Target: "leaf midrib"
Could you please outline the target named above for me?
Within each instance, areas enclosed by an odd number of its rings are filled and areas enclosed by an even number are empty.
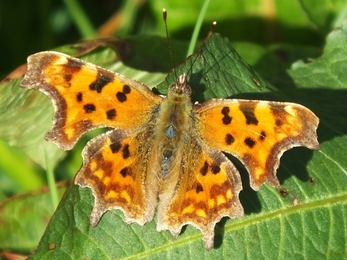
[[[330,206],[334,204],[342,203],[347,201],[347,193],[342,192],[333,196],[322,199],[313,200],[293,206],[290,206],[261,214],[254,215],[254,214],[248,216],[240,219],[236,222],[232,224],[225,226],[224,231],[225,233],[244,228],[248,226],[254,225],[260,222],[268,221],[275,218],[284,218],[292,214],[296,214],[300,213],[314,209],[323,208]],[[192,235],[185,238],[174,241],[172,243],[153,248],[140,253],[122,258],[120,258],[124,260],[145,258],[150,256],[176,247],[185,244],[190,243],[194,240],[202,240],[202,234],[195,234],[197,235]]]

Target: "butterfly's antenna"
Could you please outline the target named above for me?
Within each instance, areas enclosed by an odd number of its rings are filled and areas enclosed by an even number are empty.
[[[172,67],[173,68],[175,68],[175,66],[176,66],[174,61],[172,47],[168,31],[167,20],[167,11],[164,7],[163,10],[163,19],[165,27],[167,42],[168,40],[168,46],[170,57],[171,57]],[[176,74],[176,70],[174,69],[174,72],[177,79],[178,76]]]
[[[207,41],[211,35],[214,31],[217,24],[217,23],[215,20],[213,23],[212,21],[211,27],[207,35],[203,41],[201,45],[197,51],[196,53],[199,55],[196,55],[196,56],[192,62],[192,64],[190,68],[187,73],[189,76],[189,74],[191,71],[193,67],[193,65],[196,61],[200,54],[201,56],[203,49],[205,46]]]

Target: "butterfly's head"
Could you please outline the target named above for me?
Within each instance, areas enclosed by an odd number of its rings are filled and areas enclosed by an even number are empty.
[[[187,75],[188,74],[184,73],[177,78],[176,82],[169,87],[168,94],[168,98],[172,100],[176,103],[178,103],[187,102],[188,98],[190,101],[191,92],[192,94],[191,88],[187,83]]]

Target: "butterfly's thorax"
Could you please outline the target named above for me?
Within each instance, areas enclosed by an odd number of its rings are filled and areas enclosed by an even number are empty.
[[[168,179],[177,178],[176,173],[179,174],[182,160],[182,152],[185,148],[185,146],[190,137],[189,134],[192,127],[192,119],[191,115],[192,111],[192,106],[190,96],[191,91],[189,86],[186,84],[185,79],[186,75],[185,74],[178,78],[176,84],[171,85],[167,96],[161,104],[155,126],[154,136],[153,159],[157,161],[158,168],[157,176],[164,182],[168,180]]]

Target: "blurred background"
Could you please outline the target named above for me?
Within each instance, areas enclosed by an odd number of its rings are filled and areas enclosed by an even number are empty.
[[[141,0],[123,1],[101,0],[97,1],[89,0],[80,1],[74,0],[36,0],[32,1],[18,0],[0,2],[0,76],[4,76],[16,67],[24,63],[28,55],[38,51],[51,49],[58,46],[70,43],[74,43],[78,40],[110,35],[119,36],[142,34],[150,34],[165,35],[162,19],[162,8],[165,7],[168,11],[169,29],[171,37],[176,39],[189,40],[203,2],[202,0],[185,1],[181,0]],[[324,42],[324,37],[337,23],[343,13],[345,1],[334,1],[294,0],[290,1],[276,0],[235,0],[231,1],[215,0],[210,2],[201,36],[204,37],[212,21],[216,20],[218,24],[217,31],[232,41],[250,41],[266,45],[277,43],[284,43],[297,44],[321,47]]]

